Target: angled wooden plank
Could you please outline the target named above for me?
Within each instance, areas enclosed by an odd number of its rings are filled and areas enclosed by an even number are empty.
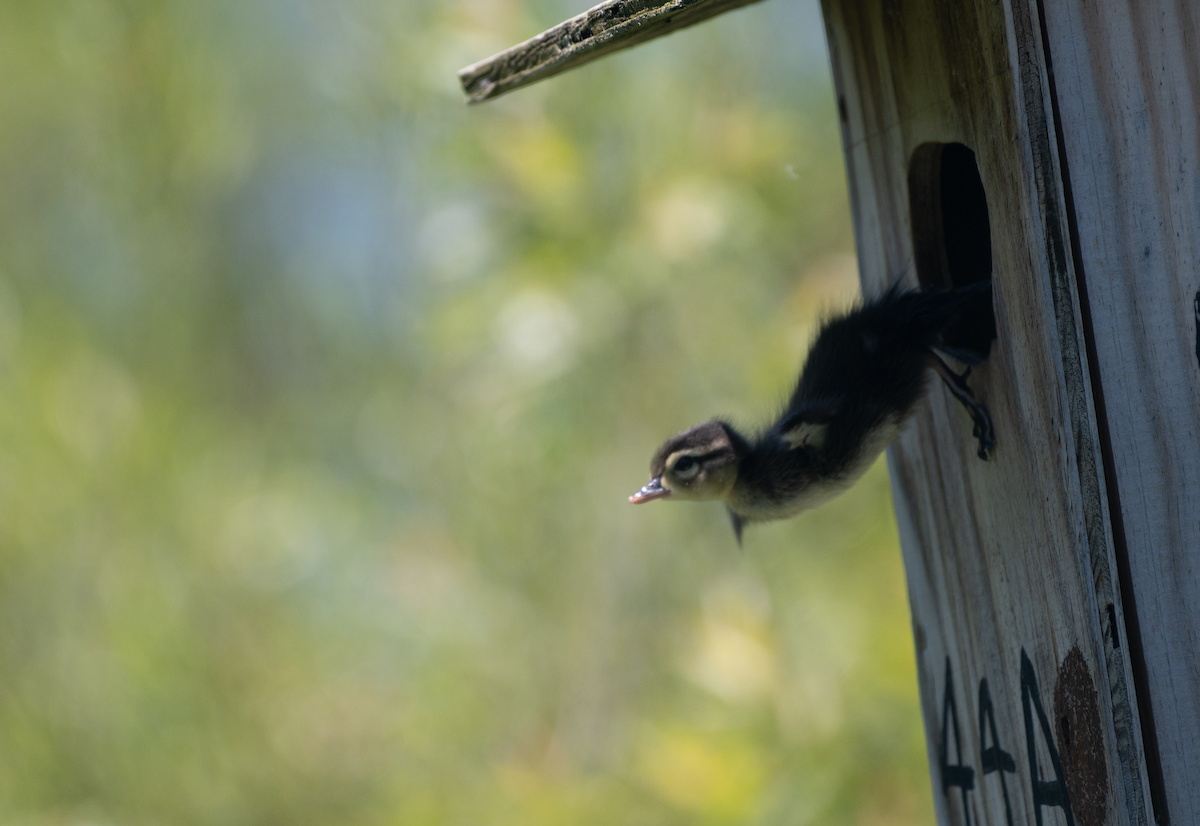
[[[1162,782],[1155,808],[1159,823],[1200,823],[1200,690],[1200,612],[1196,598],[1200,591],[1200,450],[1200,366],[1197,362],[1197,316],[1200,276],[1200,67],[1194,47],[1200,34],[1200,11],[1196,4],[1157,0],[1055,0],[1044,4],[1048,48],[1054,67],[1064,156],[1074,205],[1076,253],[1086,278],[1086,300],[1094,333],[1096,369],[1110,445],[1114,527],[1126,545],[1127,612],[1136,611],[1135,643],[1141,641],[1145,668],[1138,694],[1157,741],[1157,755],[1147,742],[1147,759],[1160,758]]]
[[[469,103],[478,103],[586,63],[608,54],[701,22],[719,14],[751,4],[759,0],[609,0],[501,53],[460,70],[458,75]]]

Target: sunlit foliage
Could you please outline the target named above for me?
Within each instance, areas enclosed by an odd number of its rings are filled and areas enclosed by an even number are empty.
[[[841,500],[789,523],[750,530],[740,552],[719,507],[627,504],[661,438],[715,413],[752,426],[783,400],[822,310],[850,302],[857,286],[843,164],[818,11],[809,0],[772,0],[474,109],[463,106],[453,72],[583,9],[560,0],[7,0],[0,14],[0,822],[18,824],[917,824],[933,817],[903,580],[883,465]]]

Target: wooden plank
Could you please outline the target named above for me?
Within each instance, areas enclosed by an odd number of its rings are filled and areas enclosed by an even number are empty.
[[[706,20],[718,14],[748,5],[759,0],[609,0],[501,53],[460,70],[458,76],[470,104],[478,103],[586,63],[608,54],[670,33]]]
[[[1152,813],[1127,645],[1120,645],[1124,624],[1097,423],[1073,266],[1036,1],[1018,0],[942,3],[935,0],[823,0],[844,137],[864,291],[876,293],[897,277],[915,280],[913,229],[921,217],[909,215],[908,167],[916,149],[929,142],[965,144],[974,151],[988,199],[998,337],[989,361],[974,371],[971,382],[994,416],[1000,444],[992,462],[977,461],[966,416],[941,387],[933,389],[928,406],[888,452],[916,637],[920,687],[939,824],[1148,824]],[[1061,799],[1047,783],[1061,779],[1068,793]]]
[[[1054,69],[1063,148],[1073,204],[1077,253],[1085,278],[1099,387],[1102,391],[1116,505],[1145,667],[1144,684],[1156,736],[1162,775],[1161,800],[1156,800],[1160,823],[1200,824],[1200,656],[1200,363],[1197,317],[1200,312],[1200,108],[1200,9],[1196,4],[1147,0],[1057,0],[1045,4],[1045,28]]]

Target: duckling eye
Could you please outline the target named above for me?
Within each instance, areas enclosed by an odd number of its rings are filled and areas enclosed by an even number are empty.
[[[677,460],[672,469],[674,474],[681,478],[688,478],[694,475],[698,470],[698,464],[692,456],[684,456]]]

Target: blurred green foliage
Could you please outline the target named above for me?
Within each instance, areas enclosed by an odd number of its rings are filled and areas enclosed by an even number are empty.
[[[561,0],[5,0],[0,11],[0,822],[8,824],[909,824],[933,820],[901,564],[883,465],[839,501],[785,524],[752,528],[740,553],[719,506],[626,505],[661,438],[716,413],[753,426],[785,398],[821,310],[848,303],[856,288],[844,174],[819,14],[811,0],[759,5],[473,109],[463,106],[454,71],[582,10]]]

